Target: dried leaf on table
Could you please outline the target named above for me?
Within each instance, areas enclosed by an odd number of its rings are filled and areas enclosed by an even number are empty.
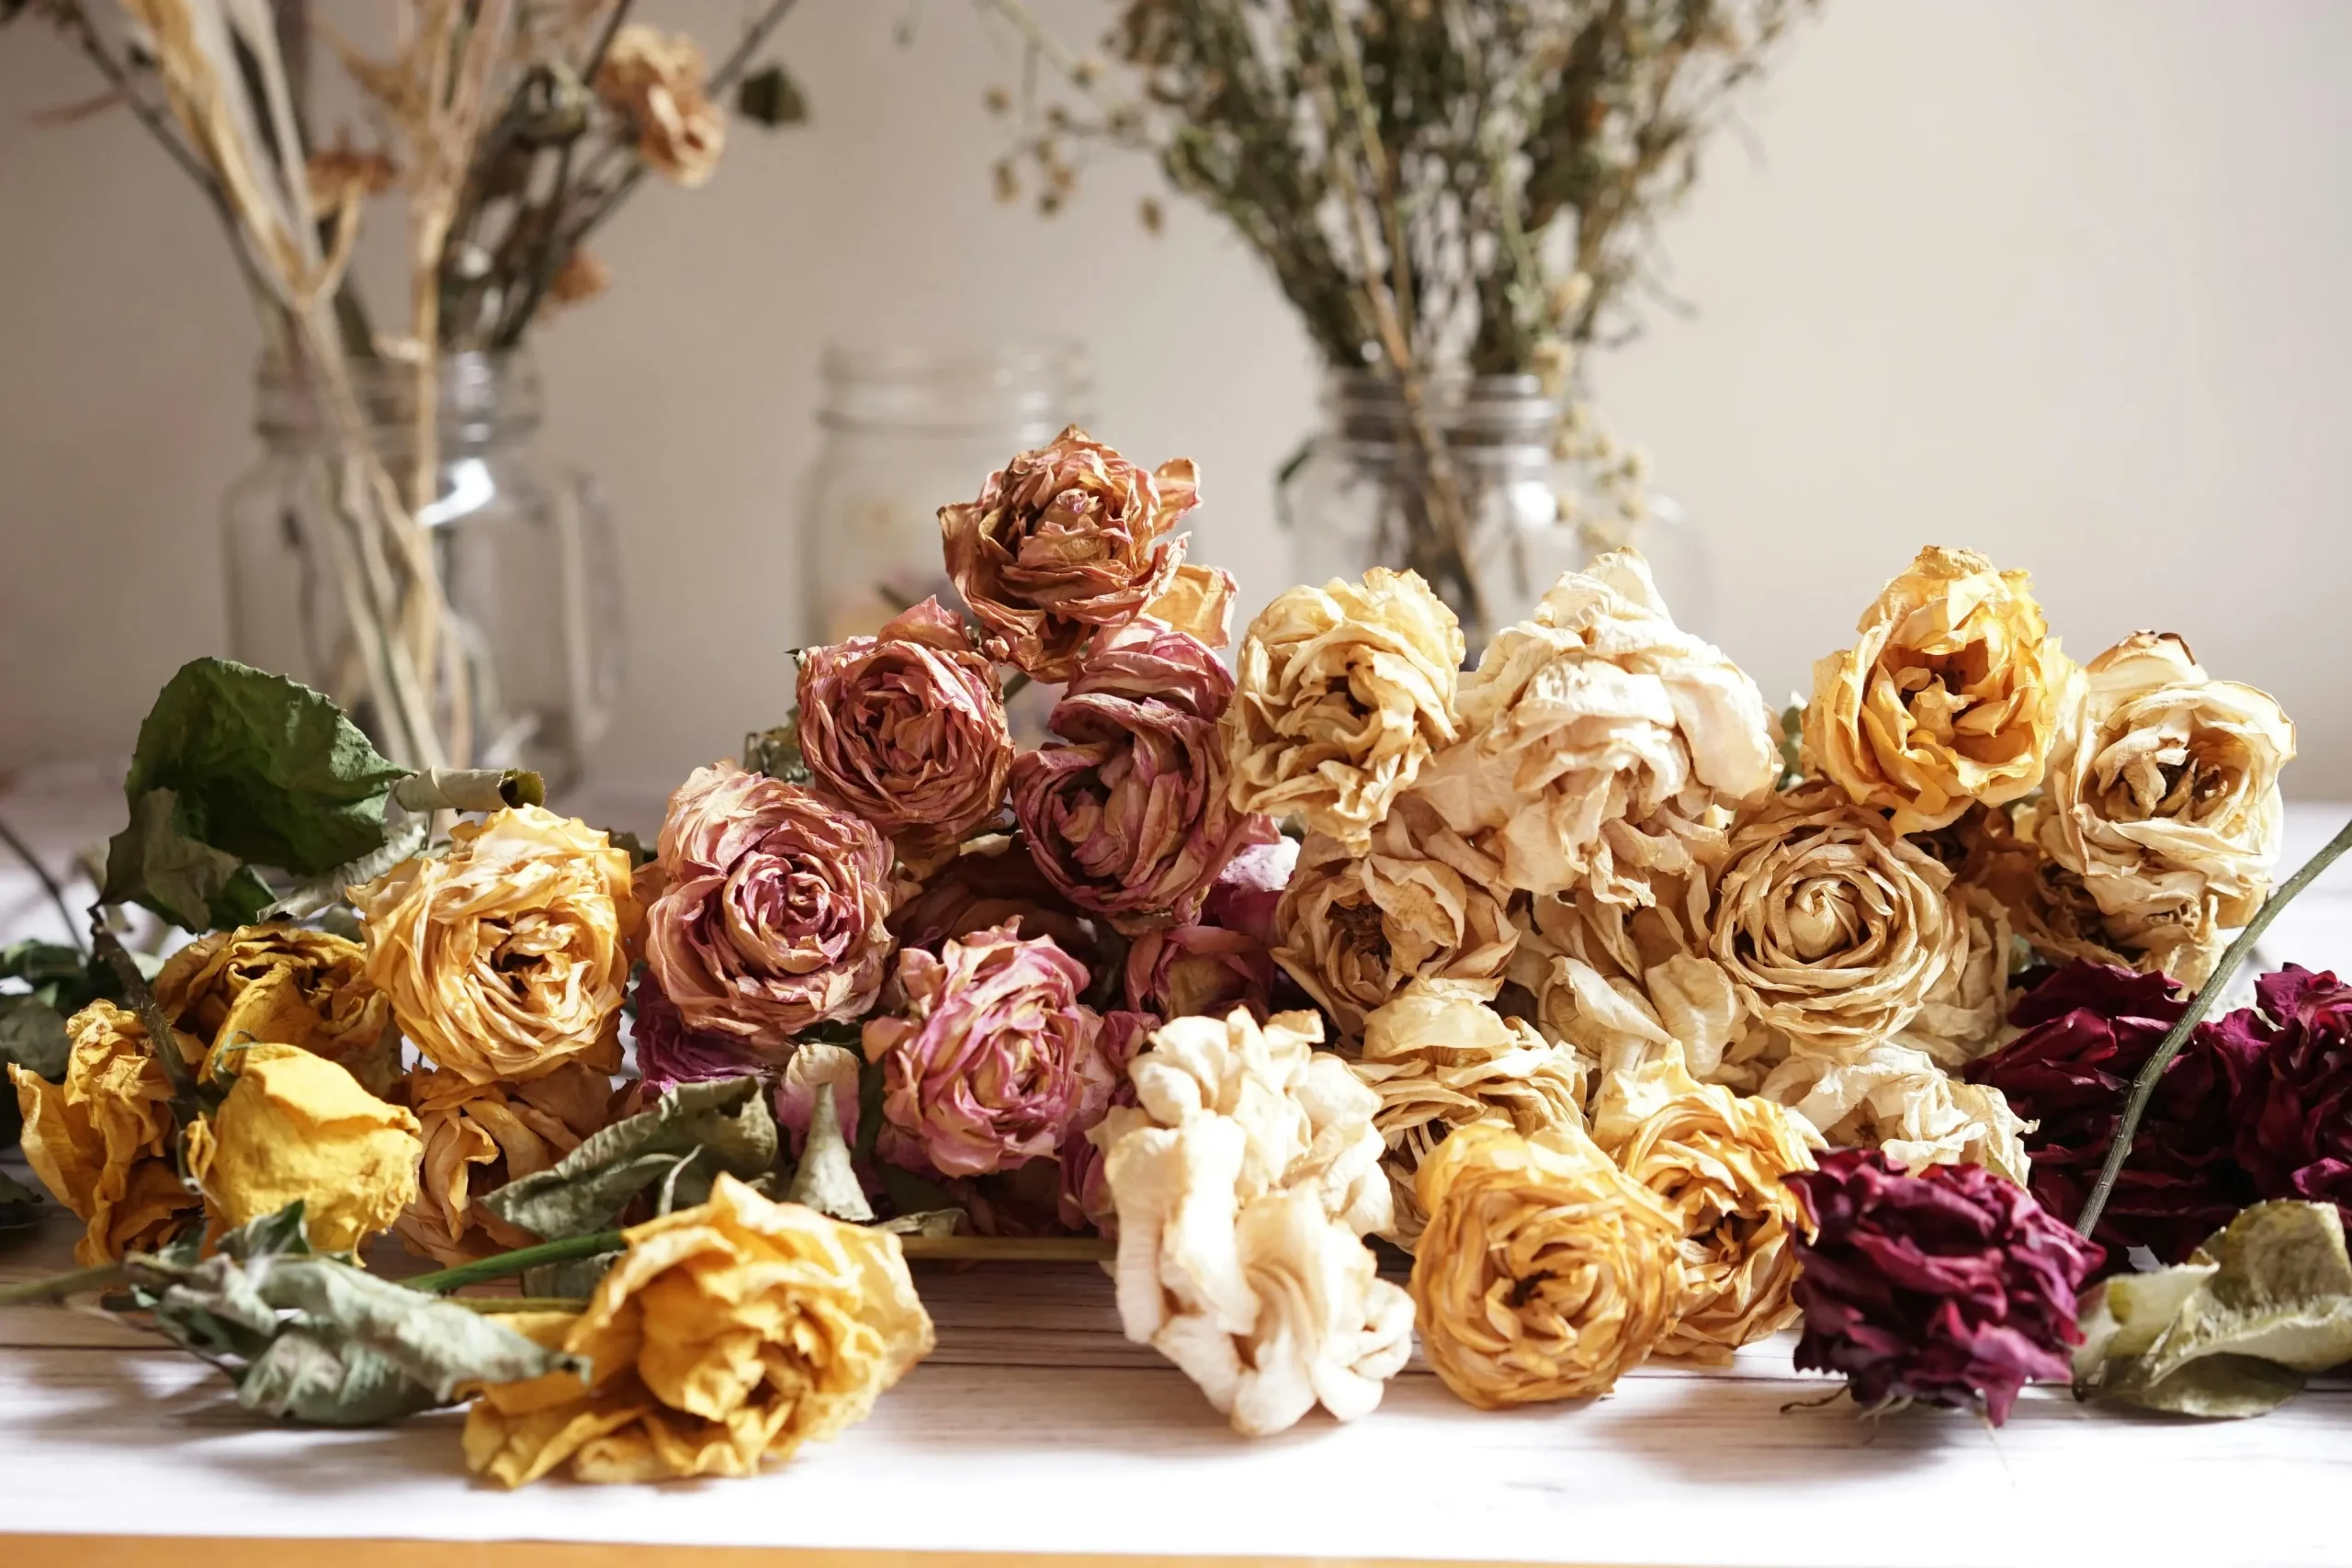
[[[849,1144],[844,1137],[835,1094],[821,1092],[811,1095],[809,1125],[798,1166],[785,1195],[786,1201],[804,1204],[835,1219],[857,1223],[871,1222],[875,1214],[854,1169]],[[831,1050],[846,1058],[850,1054],[839,1047],[804,1046],[802,1055],[812,1050]]]
[[[549,1241],[608,1230],[633,1198],[650,1188],[662,1190],[673,1208],[702,1202],[722,1172],[751,1180],[768,1173],[777,1161],[777,1134],[761,1079],[748,1077],[679,1085],[650,1110],[595,1133],[554,1167],[509,1183],[481,1201],[498,1218]]]

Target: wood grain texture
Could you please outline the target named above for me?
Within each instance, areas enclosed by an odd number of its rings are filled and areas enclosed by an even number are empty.
[[[761,1548],[702,1548],[549,1542],[443,1542],[312,1539],[50,1536],[0,1536],[11,1568],[308,1568],[331,1559],[337,1568],[1002,1568],[1009,1557],[994,1553],[825,1551]],[[1240,1556],[1147,1557],[1118,1554],[1061,1554],[1051,1559],[1056,1568],[1308,1568],[1309,1559]],[[1409,1560],[1325,1558],[1310,1561],[1316,1568],[1426,1568]]]

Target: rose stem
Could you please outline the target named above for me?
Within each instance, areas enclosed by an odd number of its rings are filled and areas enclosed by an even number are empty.
[[[443,1294],[472,1282],[514,1276],[528,1268],[621,1250],[628,1245],[626,1235],[618,1231],[607,1231],[547,1243],[397,1281],[411,1289]]]
[[[122,1263],[113,1262],[58,1273],[0,1287],[0,1307],[59,1300],[76,1292],[124,1283],[126,1277]]]
[[[2114,1133],[2108,1158],[2074,1228],[2087,1238],[2092,1235],[2132,1148],[2133,1136],[2162,1075],[2278,912],[2352,846],[2352,823],[2348,823],[2285,884],[2281,885],[2222,954],[2214,970],[2133,1080],[2132,1090]]]
[[[480,1314],[503,1314],[534,1312],[579,1312],[588,1305],[588,1299],[581,1297],[483,1296],[455,1298],[451,1304]]]

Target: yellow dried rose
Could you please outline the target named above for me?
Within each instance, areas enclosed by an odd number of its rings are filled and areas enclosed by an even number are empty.
[[[1437,823],[1426,807],[1408,799],[1379,825],[1367,850],[1360,853],[1328,837],[1311,836],[1303,846],[1296,867],[1275,911],[1278,942],[1271,954],[1332,1018],[1344,1036],[1360,1032],[1364,1016],[1417,977],[1487,982],[1492,996],[1518,940],[1490,861]]]
[[[1975,800],[1995,806],[2020,799],[2041,784],[2076,672],[2045,624],[2024,571],[2001,572],[1974,552],[1928,547],[1887,587],[1860,622],[1857,646],[1818,661],[1804,723],[1803,752],[1806,767],[1833,780],[1856,804],[1892,811],[1896,832],[1910,833],[1947,826]]]
[[[1373,1124],[1385,1145],[1382,1164],[1393,1190],[1395,1222],[1384,1234],[1408,1248],[1415,1244],[1426,1221],[1415,1192],[1415,1172],[1435,1146],[1455,1128],[1489,1120],[1529,1134],[1555,1125],[1581,1126],[1586,1065],[1572,1048],[1550,1043],[1524,1020],[1503,1018],[1489,1006],[1488,987],[1461,981],[1415,980],[1365,1019],[1362,1049],[1344,1055],[1352,1073],[1380,1096]]]
[[[1297,586],[1274,598],[1250,624],[1238,651],[1237,693],[1221,721],[1234,807],[1279,818],[1296,813],[1309,829],[1359,852],[1430,754],[1458,735],[1453,703],[1465,643],[1454,615],[1417,574],[1374,568],[1357,584],[1336,579],[1319,588]]]
[[[1557,1127],[1530,1137],[1490,1122],[1453,1132],[1420,1168],[1417,1192],[1429,1217],[1409,1283],[1425,1359],[1452,1391],[1480,1409],[1601,1394],[1651,1353],[1672,1327],[1683,1305],[1682,1220],[1653,1193],[1632,1180],[1580,1130]]]
[[[420,1191],[394,1225],[401,1239],[413,1250],[448,1266],[533,1244],[540,1238],[507,1224],[473,1201],[476,1195],[554,1166],[605,1122],[612,1086],[607,1073],[576,1058],[544,1077],[518,1084],[474,1085],[458,1075],[421,1065],[408,1076],[405,1099],[420,1122],[424,1146]]]
[[[2211,680],[2179,637],[2141,631],[2101,654],[2086,667],[2070,724],[2052,750],[2045,795],[2033,809],[2028,833],[2049,858],[2075,876],[2098,912],[2098,938],[2142,969],[2164,971],[2191,987],[2203,982],[2230,930],[2245,925],[2267,897],[2284,828],[2278,773],[2295,754],[2294,728],[2272,698],[2254,687]]]
[[[219,1225],[232,1228],[277,1213],[299,1199],[304,1205],[305,1232],[313,1248],[330,1252],[351,1251],[368,1236],[389,1229],[416,1195],[423,1148],[418,1122],[411,1112],[373,1097],[343,1066],[295,1046],[266,1043],[219,1046],[208,1066],[211,1077],[234,1078],[222,1104],[187,1131],[187,1163]]]
[[[366,977],[367,950],[357,942],[321,931],[272,923],[205,935],[170,956],[153,981],[154,997],[168,1017],[201,1043],[195,1063],[214,1044],[247,1041],[296,1045],[344,1066],[374,1095],[386,1096],[400,1077],[399,1043],[389,999]]]
[[[435,1065],[477,1083],[526,1078],[614,1042],[643,910],[632,892],[630,858],[602,832],[539,807],[525,806],[456,827],[447,853],[413,860],[350,894],[367,929],[368,977],[387,995],[401,1029]]]
[[[633,23],[620,28],[611,39],[593,85],[600,99],[630,119],[638,133],[637,149],[646,164],[677,185],[690,188],[705,184],[713,175],[725,142],[725,115],[705,92],[706,60],[699,43],[684,34],[667,35],[650,26]]]
[[[24,1121],[20,1143],[28,1164],[53,1198],[86,1224],[74,1256],[85,1267],[115,1260],[134,1250],[152,1250],[195,1221],[202,1205],[175,1169],[170,1083],[150,1052],[147,1032],[136,1015],[107,1001],[96,1001],[69,1020],[70,1047],[64,1081],[52,1085],[13,1063],[8,1067]],[[181,1036],[182,1052],[201,1051],[194,1042]]]
[[[868,1415],[876,1398],[933,1348],[933,1327],[915,1292],[897,1235],[839,1222],[801,1205],[773,1202],[723,1173],[707,1201],[629,1229],[628,1247],[581,1314],[534,1314],[503,1320],[540,1343],[591,1359],[589,1385],[566,1373],[486,1390],[469,1413],[462,1441],[469,1469],[514,1487],[565,1467],[583,1482],[640,1482],[703,1475],[744,1476],[790,1458],[804,1441],[829,1439]]]
[[[1694,1081],[1672,1051],[1605,1080],[1595,1097],[1592,1135],[1631,1179],[1657,1196],[1680,1220],[1684,1303],[1656,1353],[1721,1364],[1739,1347],[1790,1325],[1802,1315],[1790,1297],[1799,1264],[1791,1238],[1807,1226],[1804,1209],[1783,1177],[1814,1168],[1812,1127],[1771,1100]]]

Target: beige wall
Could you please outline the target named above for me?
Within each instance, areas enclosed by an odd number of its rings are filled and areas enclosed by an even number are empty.
[[[1600,389],[1620,426],[1652,448],[1659,478],[1712,531],[1727,593],[1712,632],[1775,694],[1786,691],[1920,542],[1966,543],[2033,570],[2054,624],[2082,655],[2143,624],[2184,632],[2212,669],[2272,688],[2302,726],[2296,794],[2352,797],[2352,698],[2338,671],[2352,553],[2347,241],[2352,241],[2352,6],[2330,0],[2150,4],[2109,0],[1833,0],[1715,152],[1692,209],[1668,230],[1676,291],[1695,304],[1600,367]],[[1306,351],[1252,262],[1204,217],[1180,207],[1157,241],[1132,219],[1147,171],[1099,161],[1075,209],[1050,222],[990,201],[986,173],[998,141],[978,95],[1017,63],[957,0],[808,0],[781,35],[820,121],[777,141],[741,133],[707,191],[650,191],[609,232],[615,294],[544,334],[551,454],[591,460],[623,513],[635,662],[627,718],[602,760],[613,775],[672,774],[783,712],[796,622],[794,491],[814,451],[815,353],[826,338],[1075,332],[1096,350],[1101,433],[1144,459],[1193,453],[1207,479],[1200,554],[1238,569],[1251,605],[1286,581],[1268,476],[1313,421]],[[245,458],[250,324],[206,212],[119,116],[39,130],[28,114],[91,91],[78,62],[21,22],[0,46],[0,766],[121,748],[168,670],[221,639],[215,499]],[[646,6],[712,37],[733,9]]]

